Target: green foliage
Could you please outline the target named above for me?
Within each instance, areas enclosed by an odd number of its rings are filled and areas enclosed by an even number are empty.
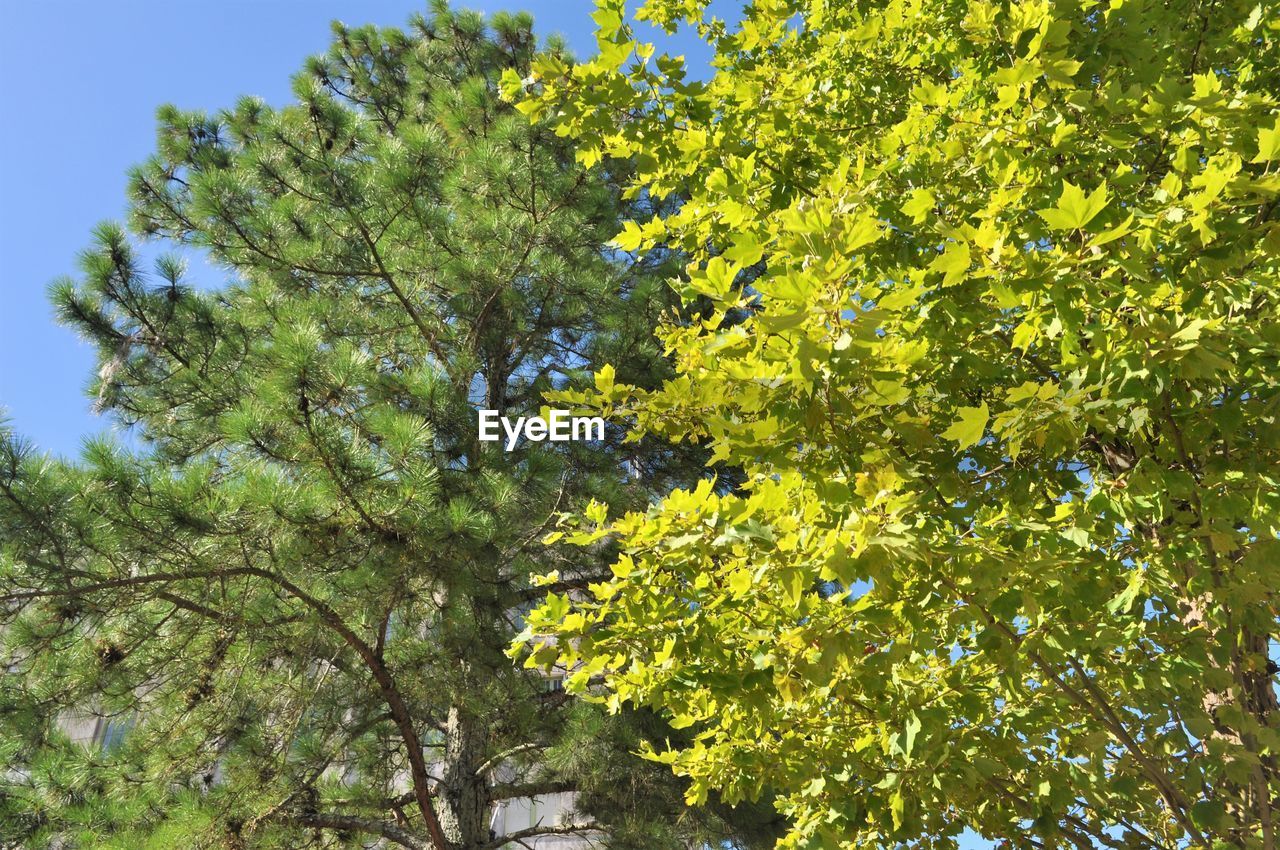
[[[624,825],[614,847],[676,847],[735,835],[723,817],[684,812],[681,781],[628,753],[646,733],[626,719],[589,748],[578,738],[592,727],[565,719],[586,710],[503,656],[521,612],[542,596],[527,575],[558,567],[567,586],[608,575],[604,552],[544,550],[539,541],[553,513],[593,496],[620,508],[645,504],[650,487],[687,479],[689,453],[621,444],[617,430],[595,444],[523,444],[510,454],[477,440],[476,406],[522,415],[538,412],[544,390],[568,386],[607,359],[627,360],[619,380],[652,386],[667,367],[651,335],[656,313],[670,304],[657,260],[631,261],[600,250],[623,216],[613,170],[586,171],[546,126],[533,126],[497,96],[502,71],[526,74],[535,43],[528,16],[457,14],[440,5],[405,31],[335,26],[333,46],[294,79],[296,102],[277,110],[251,98],[216,114],[160,109],[156,156],[132,173],[130,223],[137,233],[203,252],[230,280],[221,288],[197,287],[176,257],[162,257],[148,274],[123,229],[104,224],[82,259],[83,277],[54,285],[59,315],[99,347],[101,368],[92,389],[100,408],[137,434],[141,451],[96,440],[74,464],[36,455],[8,432],[0,442],[0,762],[0,845],[34,847],[366,847],[375,841],[440,850],[494,850],[489,816],[502,801],[586,788],[577,821]],[[137,722],[117,748],[87,748],[58,737],[54,720],[73,709]],[[584,757],[557,764],[540,753],[577,748]],[[574,831],[548,821],[523,836]],[[628,842],[642,823],[659,839]]]
[[[656,390],[608,380],[560,396],[636,425],[634,433],[705,444],[722,466],[743,470],[742,486],[707,482],[620,517],[601,504],[566,524],[571,543],[617,542],[613,576],[582,598],[551,597],[529,617],[530,662],[578,665],[569,685],[610,705],[651,705],[693,736],[651,754],[691,780],[689,800],[755,798],[773,787],[793,826],[784,847],[953,846],[964,828],[1022,847],[1274,847],[1280,792],[1280,728],[1273,649],[1280,582],[1280,439],[1277,127],[1280,23],[1274,3],[1117,0],[760,0],[735,28],[707,16],[699,0],[649,0],[637,15],[671,30],[686,20],[716,51],[710,80],[691,81],[681,60],[634,41],[619,0],[598,3],[600,57],[570,68],[551,55],[534,60],[532,78],[506,74],[506,94],[577,142],[580,161],[634,160],[630,197],[683,197],[677,212],[625,224],[616,243],[627,251],[678,247],[690,262],[677,287],[695,313],[661,328],[677,372]]]

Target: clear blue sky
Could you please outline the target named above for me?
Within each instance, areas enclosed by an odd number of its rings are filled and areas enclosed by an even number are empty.
[[[327,48],[331,19],[357,24],[400,25],[427,3],[408,0],[129,0],[82,2],[59,0],[0,0],[0,77],[5,119],[0,137],[0,407],[16,430],[44,449],[66,455],[76,455],[82,437],[111,427],[109,420],[92,415],[85,389],[94,367],[93,349],[70,331],[55,324],[45,292],[50,281],[63,274],[76,274],[76,254],[88,245],[91,227],[105,219],[123,219],[127,168],[145,158],[153,148],[155,108],[164,103],[211,110],[232,105],[241,94],[255,94],[276,105],[289,101],[289,79],[307,56]],[[592,0],[455,0],[454,6],[488,12],[525,9],[533,13],[539,34],[560,32],[580,56],[594,52]],[[216,270],[202,264],[191,267],[195,282],[216,286]],[[692,39],[680,38],[676,45],[693,59],[706,59]]]

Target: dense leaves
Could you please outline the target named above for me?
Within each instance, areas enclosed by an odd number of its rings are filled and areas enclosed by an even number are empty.
[[[707,481],[619,519],[602,503],[567,524],[570,542],[621,544],[611,578],[580,597],[550,597],[530,619],[531,662],[578,665],[570,686],[582,692],[603,676],[602,701],[656,706],[694,738],[653,753],[693,781],[689,797],[753,798],[772,785],[794,825],[786,847],[952,846],[964,828],[1023,847],[1274,847],[1280,794],[1280,728],[1274,659],[1280,563],[1279,305],[1280,23],[1274,2],[1120,0],[760,0],[732,27],[709,17],[698,0],[649,0],[638,15],[673,30],[685,18],[716,50],[709,81],[692,81],[681,61],[634,40],[619,0],[601,0],[596,13],[601,55],[581,66],[542,56],[530,77],[507,76],[507,95],[578,142],[581,162],[633,159],[632,197],[686,197],[678,212],[627,223],[615,240],[626,251],[675,245],[692,259],[677,287],[699,314],[661,329],[678,373],[654,391],[599,373],[595,389],[560,396],[637,425],[637,433],[707,444],[715,460],[746,471],[742,487]]]
[[[600,250],[619,225],[618,172],[577,166],[564,142],[498,100],[502,71],[526,74],[535,43],[528,16],[457,14],[440,5],[405,31],[335,26],[333,46],[294,79],[295,102],[277,110],[251,98],[215,115],[161,108],[156,156],[131,174],[132,228],[209,261],[229,279],[218,289],[194,285],[177,257],[163,256],[151,274],[121,228],[104,224],[83,259],[83,277],[58,283],[52,295],[62,318],[99,347],[101,368],[92,389],[100,408],[136,434],[137,451],[99,439],[74,463],[38,456],[10,434],[0,444],[0,634],[5,672],[0,712],[0,845],[30,847],[362,847],[380,844],[482,850],[542,836],[608,831],[613,847],[655,848],[769,833],[771,813],[736,835],[720,817],[686,812],[679,780],[630,754],[650,737],[671,734],[651,718],[608,718],[504,657],[522,612],[543,594],[526,577],[557,566],[567,584],[608,573],[600,552],[546,551],[539,541],[552,514],[590,496],[632,508],[686,475],[685,452],[620,443],[616,429],[592,444],[523,443],[511,452],[477,441],[476,406],[521,416],[538,413],[544,389],[566,386],[608,358],[630,364],[620,378],[650,385],[666,366],[650,331],[668,299],[653,258],[638,262]],[[490,832],[495,806],[573,791],[582,810]],[[72,745],[57,730],[75,712],[113,724],[101,750]]]

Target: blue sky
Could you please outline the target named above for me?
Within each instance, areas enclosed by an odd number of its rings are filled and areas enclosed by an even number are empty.
[[[155,108],[164,103],[211,110],[230,105],[242,94],[258,95],[274,105],[289,101],[289,78],[306,57],[327,48],[331,19],[357,24],[400,25],[427,3],[408,0],[268,0],[68,2],[57,0],[5,0],[0,5],[0,73],[6,119],[0,137],[0,408],[17,431],[45,450],[74,456],[83,437],[112,427],[108,420],[92,415],[85,389],[94,367],[93,349],[70,331],[55,324],[45,292],[50,280],[76,272],[76,255],[89,244],[90,229],[103,219],[124,219],[126,170],[153,150]],[[580,56],[594,51],[592,0],[455,0],[455,6],[486,11],[524,9],[533,12],[539,33],[560,32]],[[193,278],[202,285],[217,285],[218,273],[208,265],[192,264]],[[693,58],[706,56],[690,38],[677,42]]]

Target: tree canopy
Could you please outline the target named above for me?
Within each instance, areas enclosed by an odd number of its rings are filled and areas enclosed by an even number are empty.
[[[623,214],[615,169],[581,167],[546,125],[532,125],[497,96],[503,70],[525,75],[536,45],[528,15],[483,17],[438,5],[406,30],[335,27],[332,47],[294,78],[295,102],[278,109],[250,97],[214,114],[161,108],[156,155],[130,175],[130,225],[137,234],[209,259],[226,285],[198,287],[177,254],[164,254],[148,272],[133,240],[119,225],[102,225],[82,260],[83,276],[56,283],[51,294],[62,319],[97,345],[101,367],[91,389],[100,409],[137,435],[136,448],[97,438],[75,462],[38,455],[13,433],[0,440],[0,763],[0,844],[36,848],[268,848],[385,846],[485,850],[545,835],[607,833],[612,847],[659,848],[768,835],[772,813],[736,829],[719,815],[686,812],[679,780],[630,754],[648,737],[674,734],[650,714],[611,719],[504,657],[524,611],[547,591],[529,585],[528,574],[559,568],[566,586],[601,574],[604,552],[546,550],[539,541],[552,514],[591,496],[624,509],[688,477],[688,452],[621,442],[618,428],[593,443],[522,443],[511,452],[477,441],[476,407],[537,414],[545,389],[570,385],[592,366],[616,359],[620,378],[651,386],[667,367],[651,335],[655,313],[669,305],[660,256],[637,262],[601,249]],[[489,826],[495,805],[573,791],[580,811],[494,836]],[[76,709],[134,726],[116,747],[86,752],[58,733],[57,716]]]
[[[691,780],[690,800],[753,798],[772,786],[793,826],[784,847],[953,846],[964,829],[1020,847],[1275,847],[1280,778],[1275,649],[1280,581],[1280,385],[1280,215],[1280,23],[1274,3],[1230,0],[758,0],[734,27],[710,16],[700,0],[648,0],[637,17],[669,29],[693,25],[715,51],[709,80],[694,80],[682,61],[635,39],[621,0],[599,0],[599,57],[577,66],[543,55],[529,77],[507,74],[506,90],[524,112],[576,140],[580,162],[634,161],[630,197],[684,198],[677,211],[629,221],[615,239],[623,251],[677,247],[690,261],[676,285],[692,315],[667,321],[659,333],[677,372],[654,390],[599,372],[595,387],[558,396],[636,426],[632,433],[708,445],[714,462],[743,472],[741,485],[709,480],[621,517],[602,504],[565,520],[569,543],[621,546],[611,577],[580,596],[551,596],[529,619],[530,664],[574,665],[569,687],[609,704],[654,706],[691,737],[651,753]]]

